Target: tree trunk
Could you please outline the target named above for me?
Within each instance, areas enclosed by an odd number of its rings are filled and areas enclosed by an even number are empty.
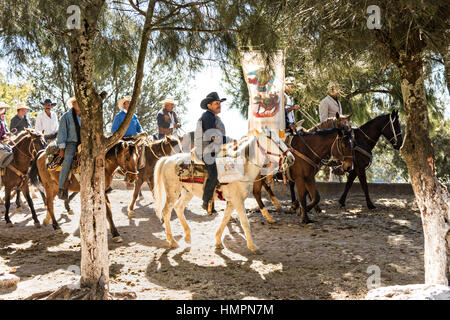
[[[90,299],[104,299],[108,297],[109,291],[109,283],[108,238],[106,222],[105,183],[105,140],[103,133],[102,101],[95,89],[92,79],[94,65],[93,46],[97,32],[96,28],[99,14],[105,1],[100,0],[91,2],[82,9],[83,17],[80,30],[73,30],[70,39],[70,49],[71,71],[76,96],[81,112],[82,121],[81,130],[81,175],[80,179],[81,195],[81,210],[80,225],[81,247],[81,286],[91,288]]]
[[[425,284],[435,284],[448,285],[447,273],[448,269],[447,244],[446,240],[450,227],[450,199],[448,191],[436,178],[434,163],[434,152],[429,135],[429,123],[426,99],[422,57],[421,55],[402,57],[398,65],[401,73],[401,84],[406,116],[406,133],[401,151],[407,165],[412,186],[421,213],[424,235]]]

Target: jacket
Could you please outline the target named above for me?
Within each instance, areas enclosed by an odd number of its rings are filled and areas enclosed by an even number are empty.
[[[327,95],[320,103],[319,108],[319,112],[320,122],[324,121],[328,118],[336,116],[336,112],[339,112],[339,114],[342,114],[342,110],[341,103],[332,98],[331,96]]]
[[[74,124],[72,113],[72,109],[65,113],[62,117],[60,121],[59,126],[57,137],[57,144],[60,149],[65,149],[67,143],[78,143],[78,138],[77,136],[75,122]],[[78,121],[81,127],[81,117],[77,116]]]
[[[134,136],[143,131],[138,119],[136,115],[134,114],[133,113],[132,119],[128,128],[124,135],[125,137],[128,136]],[[126,112],[122,110],[122,111],[118,113],[115,117],[112,125],[111,132],[114,133],[118,129],[120,125],[124,120],[126,116]]]

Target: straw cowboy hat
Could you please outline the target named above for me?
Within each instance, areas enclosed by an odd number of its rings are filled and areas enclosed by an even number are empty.
[[[66,106],[70,108],[74,107],[73,106],[72,104],[75,100],[76,102],[76,97],[74,96],[70,98],[66,101]]]
[[[18,103],[17,103],[15,107],[16,107],[16,110],[25,109],[29,109],[29,108],[24,102],[20,102]]]
[[[11,106],[2,101],[0,101],[0,114],[2,114],[6,113],[6,109],[11,107]]]
[[[167,103],[172,104],[174,105],[178,103],[179,102],[175,100],[173,96],[168,96],[170,97],[167,97],[159,103],[161,103],[163,105]]]
[[[128,101],[131,102],[132,98],[131,96],[126,96],[118,101],[118,105],[120,109],[123,109],[123,106],[124,102]]]

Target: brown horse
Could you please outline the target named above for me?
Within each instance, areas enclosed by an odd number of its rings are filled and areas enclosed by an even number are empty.
[[[13,189],[20,188],[26,199],[31,211],[35,226],[40,228],[40,224],[36,214],[32,200],[30,196],[28,182],[28,172],[30,167],[30,163],[35,159],[39,151],[45,148],[45,142],[43,136],[32,129],[25,128],[14,140],[11,140],[14,159],[2,174],[1,178],[5,189],[5,219],[7,227],[11,227],[13,226],[10,220],[9,215],[11,192]]]
[[[342,163],[342,170],[348,171],[353,169],[352,152],[352,144],[350,132],[340,129],[330,129],[320,130],[308,135],[297,135],[292,138],[291,145],[292,151],[295,157],[295,162],[290,168],[289,179],[295,182],[296,187],[301,206],[297,211],[297,215],[301,216],[301,222],[306,223],[311,222],[308,217],[307,213],[320,202],[320,197],[315,184],[315,176],[320,167],[319,163],[330,155],[332,160],[336,160]],[[312,201],[306,206],[306,191],[311,195]]]
[[[265,207],[261,197],[261,191],[263,186],[269,196],[272,203],[279,212],[282,212],[282,209],[279,203],[270,186],[267,182],[267,176],[259,176],[253,184],[253,193],[254,197],[257,202],[261,212],[266,219],[270,223],[274,223],[275,221],[268,212],[267,208]],[[351,130],[350,119],[351,121],[351,115],[339,115],[339,113],[336,113],[336,117],[329,118],[320,123],[314,127],[305,131],[308,133],[312,133],[317,131],[321,129],[330,129],[332,128],[343,129],[347,131]],[[295,212],[299,205],[299,203],[296,199],[295,190],[295,185],[293,181],[289,181],[290,190],[292,202],[293,204],[290,209],[291,213]],[[277,178],[282,179],[281,174],[277,173],[276,176]]]
[[[138,156],[135,144],[139,142],[132,143],[130,142],[120,141],[115,145],[106,153],[105,160],[105,190],[111,185],[114,171],[119,167],[125,172],[128,182],[133,182],[137,177],[138,173],[137,169],[138,161]],[[62,232],[55,218],[53,202],[58,191],[59,171],[51,170],[47,170],[47,157],[45,153],[41,153],[36,161],[35,167],[30,175],[33,184],[39,187],[38,175],[45,189],[46,199],[47,214],[43,224],[48,225],[51,219],[54,230],[57,234]],[[112,217],[110,203],[107,195],[105,193],[106,205],[106,209],[107,217],[114,242],[123,242],[115,226]],[[80,192],[80,186],[78,181],[74,175],[70,175],[67,182],[69,186],[68,191]]]
[[[153,193],[154,185],[154,168],[157,162],[160,158],[164,156],[168,156],[181,151],[181,141],[175,136],[167,136],[160,140],[149,142],[146,145],[144,150],[145,156],[145,165],[143,168],[139,169],[139,173],[136,181],[135,181],[133,197],[128,209],[128,216],[131,218],[133,214],[134,205],[142,187],[143,183],[147,183],[147,184]]]

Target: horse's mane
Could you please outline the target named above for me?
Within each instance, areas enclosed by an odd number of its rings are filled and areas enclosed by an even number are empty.
[[[376,117],[368,121],[362,125],[361,124],[360,128],[371,125],[374,122],[381,119],[382,117],[386,117],[390,115],[390,113],[386,113],[388,114],[383,114]]]
[[[133,153],[135,146],[135,145],[122,140],[119,140],[115,145],[108,150],[105,157],[107,157],[115,155],[116,151],[118,154],[122,149],[124,143],[127,143],[130,149],[129,150],[131,155]]]
[[[301,135],[304,136],[316,136],[314,135],[325,136],[337,132],[342,129],[333,128],[329,128],[331,129],[325,129],[317,130],[313,132],[305,132]]]

